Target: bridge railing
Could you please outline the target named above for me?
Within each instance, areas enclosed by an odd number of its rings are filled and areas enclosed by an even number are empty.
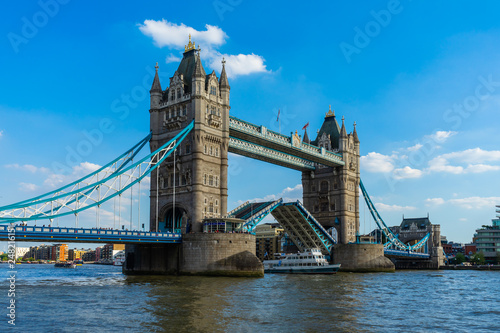
[[[133,230],[97,229],[72,228],[62,227],[31,226],[16,226],[0,225],[0,233],[4,233],[14,229],[14,233],[34,233],[41,234],[39,233],[50,234],[76,234],[88,236],[97,235],[120,236],[132,236],[155,237],[167,237],[182,238],[181,234],[175,233],[156,232],[152,232]]]

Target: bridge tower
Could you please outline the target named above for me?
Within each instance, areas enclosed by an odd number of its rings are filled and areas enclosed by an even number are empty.
[[[202,230],[202,219],[206,217],[219,217],[227,213],[227,183],[229,124],[229,100],[230,90],[223,60],[220,78],[216,76],[215,71],[207,75],[200,59],[200,49],[196,48],[190,37],[177,70],[170,79],[169,86],[163,91],[160,82],[157,67],[150,94],[150,125],[153,136],[150,142],[151,151],[155,150],[173,137],[194,119],[194,128],[175,152],[175,168],[174,170],[174,153],[160,166],[158,174],[156,169],[151,175],[150,200],[150,230],[159,230],[163,231],[180,230],[184,233],[192,230],[198,232]]]
[[[334,111],[330,110],[326,113],[323,124],[318,132],[317,137],[311,144],[327,150],[341,154],[345,165],[337,167],[329,167],[317,164],[315,172],[302,172],[303,198],[304,205],[325,228],[336,228],[338,243],[345,244],[356,241],[356,235],[359,230],[359,192],[360,172],[359,168],[360,154],[360,143],[357,135],[355,122],[353,132],[347,135],[343,116],[341,128],[338,123]]]

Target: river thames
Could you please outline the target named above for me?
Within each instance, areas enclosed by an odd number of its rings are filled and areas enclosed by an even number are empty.
[[[394,273],[361,274],[341,273],[330,276],[278,275],[269,274],[262,278],[164,277],[135,277],[122,275],[120,267],[93,265],[80,266],[75,269],[55,268],[51,265],[16,265],[16,324],[13,328],[4,314],[0,331],[41,332],[292,332],[500,332],[500,272],[490,271],[398,271]],[[1,284],[3,309],[7,315],[9,266],[3,264],[0,269],[4,277]]]

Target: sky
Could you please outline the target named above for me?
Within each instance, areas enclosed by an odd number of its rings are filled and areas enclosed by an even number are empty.
[[[166,88],[177,67],[189,35],[200,48],[203,64],[208,74],[213,70],[219,75],[224,56],[231,89],[231,115],[289,135],[309,123],[309,135],[314,138],[330,105],[338,117],[345,116],[347,131],[352,131],[354,121],[361,144],[361,179],[387,225],[399,225],[403,217],[429,217],[432,223],[441,225],[441,234],[454,242],[470,243],[475,230],[495,218],[495,205],[500,205],[499,183],[500,179],[500,56],[500,4],[493,1],[470,2],[466,1],[381,1],[359,2],[321,1],[313,2],[220,0],[192,2],[149,1],[145,4],[128,1],[96,1],[42,0],[38,2],[5,2],[0,21],[0,205],[6,205],[50,191],[110,161],[146,136],[149,131],[149,93],[157,61],[162,88]],[[229,210],[247,200],[282,198],[291,201],[302,200],[301,173],[232,154],[229,160]],[[148,193],[144,186],[141,191],[141,216],[131,217],[136,225],[148,220]],[[360,232],[367,232],[375,227],[360,198]],[[106,207],[103,225],[113,226],[113,207]],[[81,218],[80,226],[93,227],[92,217]],[[120,204],[123,212],[139,202]],[[281,127],[275,122],[280,109]],[[129,223],[125,213],[122,223]]]

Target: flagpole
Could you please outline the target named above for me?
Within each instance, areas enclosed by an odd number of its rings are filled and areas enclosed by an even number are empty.
[[[279,128],[279,132],[281,135],[281,126],[280,123],[281,125],[280,114],[280,110],[279,108],[278,115]]]

